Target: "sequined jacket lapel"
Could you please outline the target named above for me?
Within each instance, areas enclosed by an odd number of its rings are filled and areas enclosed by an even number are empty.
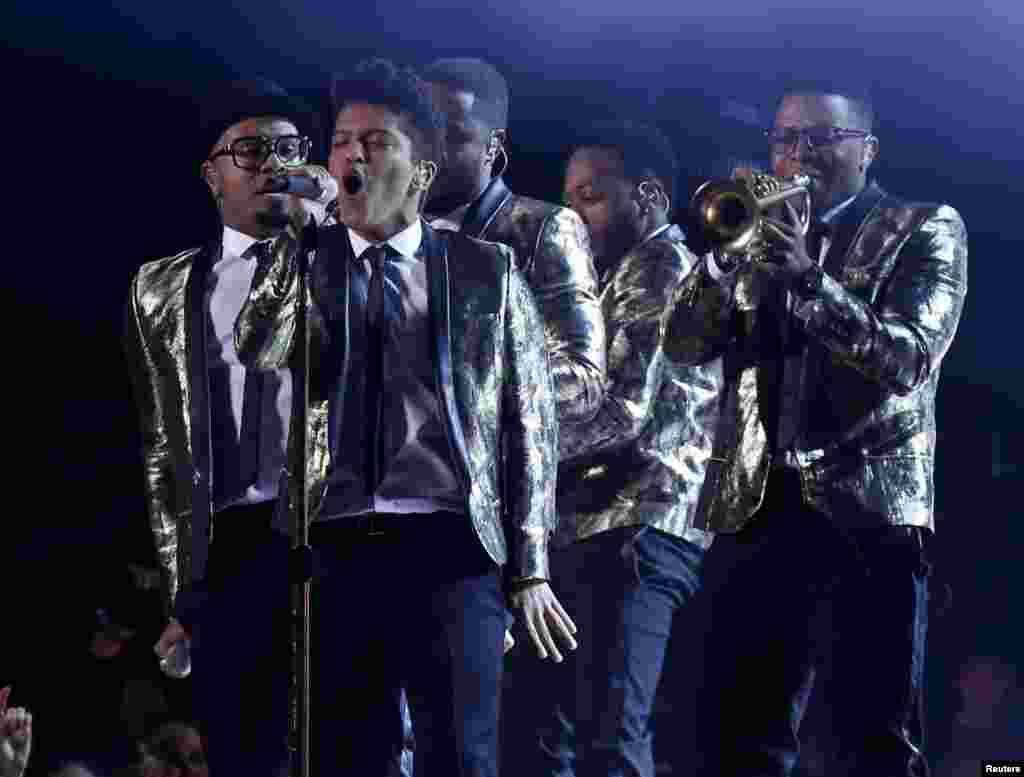
[[[483,546],[496,564],[510,563],[514,577],[547,577],[547,538],[555,526],[554,495],[558,424],[539,311],[508,247],[425,226],[421,254],[428,265],[428,296],[438,393],[455,463],[463,481],[468,512]],[[311,381],[307,483],[312,517],[316,518],[331,467],[346,467],[345,458],[336,455],[332,445],[344,432],[330,427],[345,415],[340,410],[348,380],[347,342],[352,335],[351,302],[354,289],[350,246],[344,226],[322,230],[311,279],[311,361],[320,378]],[[286,365],[293,345],[294,243],[284,236],[276,242],[270,262],[258,267],[251,294],[236,324],[236,348],[246,366],[269,369]]]

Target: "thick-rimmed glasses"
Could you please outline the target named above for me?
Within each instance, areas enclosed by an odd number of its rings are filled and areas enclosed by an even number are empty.
[[[864,138],[872,136],[869,131],[829,126],[818,126],[805,128],[771,128],[763,132],[773,150],[785,150],[798,147],[801,138],[806,140],[808,149],[812,150],[830,146],[842,140],[850,138]]]
[[[259,169],[273,153],[284,167],[296,167],[307,163],[311,143],[308,137],[296,135],[283,135],[275,137],[255,136],[238,138],[217,150],[210,156],[209,160],[226,155],[232,156],[234,164],[241,169],[250,171]]]

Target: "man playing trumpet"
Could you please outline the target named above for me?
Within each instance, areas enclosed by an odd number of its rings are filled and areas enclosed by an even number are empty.
[[[773,173],[780,178],[807,175],[811,221],[806,234],[789,199],[778,218],[763,216],[764,262],[716,255],[679,286],[666,328],[666,357],[697,364],[723,356],[727,390],[707,488],[711,488],[710,529],[733,533],[738,559],[721,585],[711,581],[713,618],[701,720],[712,729],[700,738],[706,754],[703,775],[746,777],[791,774],[798,754],[798,729],[813,684],[815,648],[811,625],[821,604],[831,605],[834,632],[832,709],[839,746],[833,775],[923,775],[922,686],[929,567],[925,551],[933,525],[934,400],[941,362],[955,335],[966,292],[967,247],[964,223],[953,207],[898,201],[867,176],[878,151],[869,101],[847,90],[817,86],[786,92],[767,137]]]

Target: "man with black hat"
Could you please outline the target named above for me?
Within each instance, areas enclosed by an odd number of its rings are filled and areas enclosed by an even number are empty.
[[[204,145],[200,173],[215,201],[224,228],[208,244],[143,265],[132,280],[125,337],[140,418],[148,513],[162,574],[162,589],[168,625],[155,649],[165,658],[190,634],[196,670],[196,701],[208,732],[213,773],[268,774],[286,762],[287,648],[274,637],[287,635],[289,585],[285,571],[289,542],[279,523],[272,527],[281,473],[286,461],[286,442],[291,403],[291,379],[287,369],[253,371],[242,365],[234,348],[233,325],[248,293],[258,258],[272,237],[292,225],[303,226],[311,217],[321,223],[338,188],[325,170],[307,165],[313,112],[272,82],[235,82],[208,94],[203,113]],[[320,195],[315,201],[284,192],[289,177],[312,179],[306,190]],[[260,703],[243,703],[245,678],[258,678]]]

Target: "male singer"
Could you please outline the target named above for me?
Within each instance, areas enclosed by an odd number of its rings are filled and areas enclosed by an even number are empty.
[[[321,559],[314,622],[314,772],[373,775],[394,758],[401,743],[394,701],[408,686],[418,732],[416,773],[427,775],[496,775],[497,728],[506,582],[540,653],[560,659],[556,637],[574,648],[574,627],[548,587],[547,540],[553,528],[558,423],[540,316],[509,248],[430,227],[419,217],[423,201],[438,169],[444,127],[425,84],[412,72],[375,59],[334,83],[335,120],[329,169],[341,185],[337,226],[321,231],[310,275],[313,332],[310,422],[311,540]],[[266,369],[285,363],[293,347],[295,240],[281,240],[254,277],[251,296],[236,324],[236,344],[245,363]]]
[[[285,368],[257,372],[243,367],[233,344],[233,323],[247,296],[258,258],[274,236],[294,222],[325,218],[324,205],[338,189],[325,170],[308,166],[313,111],[271,82],[240,82],[210,90],[203,100],[200,173],[217,206],[223,228],[208,244],[141,266],[132,282],[124,337],[139,410],[148,512],[161,569],[168,625],[156,649],[164,657],[192,631],[195,699],[209,740],[213,773],[269,774],[286,765],[289,587],[284,571],[289,546],[286,520],[272,528],[291,408],[291,376]],[[293,177],[314,181],[324,194],[319,202],[280,192],[282,182]],[[245,702],[254,676],[259,678],[259,704]]]
[[[810,177],[812,227],[805,238],[792,203],[766,222],[768,261],[752,265],[736,257],[714,256],[681,286],[667,327],[666,354],[695,363],[723,355],[728,385],[715,455],[724,461],[710,505],[710,528],[735,531],[740,560],[712,595],[713,620],[700,720],[711,726],[699,740],[707,751],[703,775],[743,777],[791,774],[798,755],[797,731],[814,681],[812,617],[820,603],[830,603],[835,638],[832,705],[840,756],[828,774],[868,776],[924,775],[922,690],[929,568],[925,552],[933,526],[934,401],[941,362],[955,335],[967,288],[967,239],[963,220],[950,206],[901,201],[867,178],[879,149],[870,101],[858,91],[827,85],[788,88],[767,134],[773,173],[785,177],[800,173]]]

